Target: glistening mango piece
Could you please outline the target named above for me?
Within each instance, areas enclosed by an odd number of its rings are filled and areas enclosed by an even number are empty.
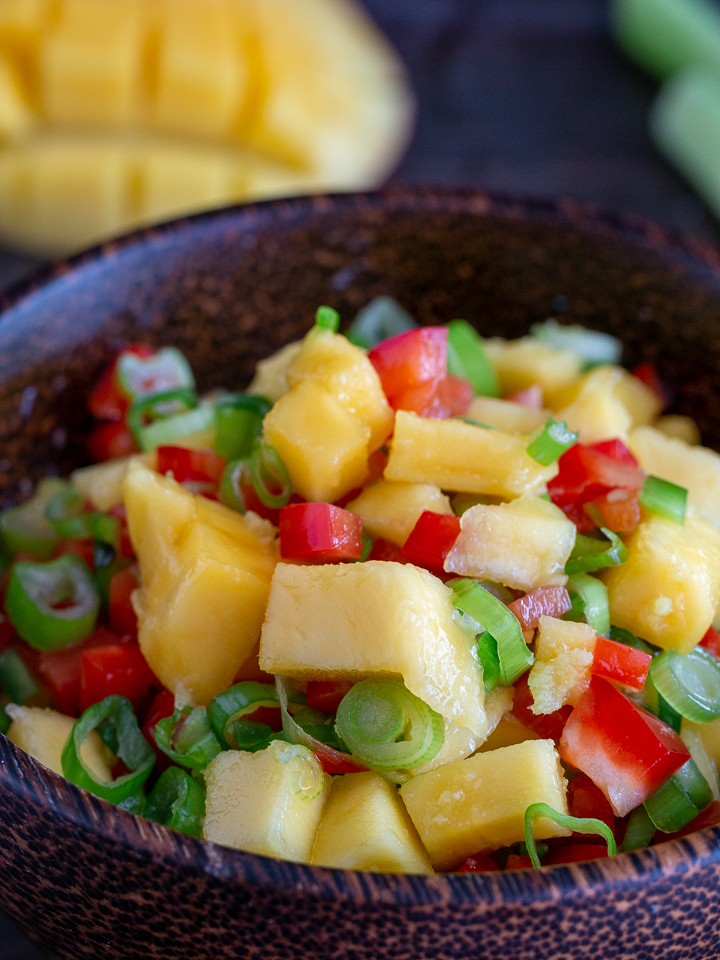
[[[7,708],[12,720],[7,736],[15,744],[39,762],[59,775],[63,775],[62,764],[62,753],[76,720],[54,710],[35,707],[23,707],[13,704]],[[81,755],[84,762],[99,780],[109,782],[112,778],[108,753],[96,731],[92,731],[90,735],[81,747]]]
[[[530,434],[544,426],[550,416],[549,411],[526,406],[519,403],[491,397],[477,396],[471,402],[466,415],[470,419],[495,427],[509,433]]]
[[[532,337],[525,337],[520,339],[509,341],[499,338],[493,338],[486,341],[485,346],[489,358],[498,378],[501,394],[506,395],[511,394],[537,384],[541,386],[545,395],[550,396],[573,383],[581,373],[582,361],[576,354],[569,350],[559,350]]]
[[[0,141],[10,140],[26,134],[35,126],[37,119],[31,108],[21,82],[16,68],[9,58],[0,53]]]
[[[443,489],[471,493],[495,495],[510,499],[539,490],[558,473],[557,463],[543,467],[526,453],[529,438],[498,430],[486,429],[455,420],[426,419],[405,411],[397,411],[390,456],[384,475],[387,480],[434,484]]]
[[[449,516],[453,513],[449,499],[438,487],[432,484],[393,482],[388,480],[382,480],[365,488],[358,497],[348,503],[346,508],[362,517],[364,530],[370,537],[379,537],[401,548],[423,512],[428,511]]]
[[[585,623],[568,622],[554,617],[541,616],[535,647],[536,660],[529,674],[528,683],[534,699],[532,710],[536,715],[553,713],[567,703],[575,704],[589,684],[590,674],[597,637],[594,629]]]
[[[368,561],[364,563],[305,566],[279,563],[274,574],[260,648],[260,666],[266,671],[294,677],[356,679],[378,676],[401,677],[409,690],[443,716],[483,737],[487,729],[482,678],[474,642],[454,624],[451,591],[439,580],[421,568],[392,562]]]
[[[186,702],[204,704],[228,687],[253,649],[263,621],[276,554],[272,527],[252,514],[244,516],[190,492],[170,478],[162,477],[140,463],[131,463],[123,486],[130,536],[141,568],[142,585],[132,598],[138,617],[138,638],[145,657],[162,684]]]

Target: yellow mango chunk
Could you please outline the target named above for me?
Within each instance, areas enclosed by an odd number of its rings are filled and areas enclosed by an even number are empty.
[[[318,826],[330,789],[330,777],[325,777],[318,761],[306,747],[273,741],[267,749],[253,753],[238,751],[223,751],[204,770],[207,793],[203,835],[205,840],[263,855],[277,857],[297,862],[309,863]]]
[[[132,596],[139,623],[139,643],[147,661],[164,686],[189,703],[205,704],[230,685],[258,638],[263,620],[276,556],[272,526],[251,515],[243,516],[205,498],[194,495],[170,478],[162,477],[138,463],[132,463],[123,486],[130,536],[142,571],[142,587]]]
[[[470,508],[461,516],[461,532],[445,559],[445,570],[465,576],[496,581],[510,587],[528,592],[540,586],[563,585],[567,579],[564,569],[575,542],[576,527],[558,507],[546,500],[528,497],[496,505],[478,505]]]
[[[588,687],[597,637],[594,629],[587,624],[564,621],[557,618],[541,616],[535,647],[536,660],[529,674],[528,682],[534,701],[531,709],[536,715],[553,713],[566,703],[575,704]]]
[[[480,752],[488,752],[527,741],[541,739],[541,737],[531,729],[523,724],[511,713],[506,713],[502,718],[495,729],[485,742],[480,746]]]
[[[567,815],[566,786],[555,745],[552,740],[530,740],[525,742],[484,753],[415,777],[400,788],[400,793],[435,869],[450,870],[459,866],[469,855],[482,850],[491,850],[523,840],[525,811],[532,803],[545,803]],[[545,819],[539,819],[535,824],[535,836],[539,839],[570,835],[568,831]]]
[[[396,482],[384,480],[366,487],[357,498],[347,504],[347,509],[363,517],[363,529],[370,537],[379,537],[401,548],[423,512],[428,511],[445,515],[453,515],[449,499],[437,486],[430,484]]]
[[[312,380],[305,380],[280,399],[266,416],[264,422],[264,434],[267,442],[274,446],[287,467],[294,489],[307,500],[333,502],[354,488],[361,486],[367,474],[369,428],[349,412],[319,384]]]
[[[47,27],[56,6],[55,0],[1,0],[0,5],[0,46],[12,56],[16,67],[21,74],[29,92],[31,87],[34,96],[36,89],[36,57],[39,38]]]
[[[397,788],[374,772],[343,775],[334,779],[318,830],[312,857],[313,864],[332,868],[396,873],[429,874],[433,872],[426,852],[397,792]]]
[[[266,672],[285,674],[292,677],[358,679],[375,676],[401,677],[409,690],[443,716],[483,737],[487,728],[482,681],[475,644],[454,623],[451,591],[439,580],[422,569],[393,562],[369,561],[362,564],[304,566],[279,563],[274,574],[260,648],[260,665]]]
[[[692,446],[696,446],[700,444],[701,440],[701,434],[696,422],[691,417],[677,414],[661,416],[654,424],[655,428],[664,434],[668,437],[682,440]]]
[[[75,720],[54,710],[35,707],[23,707],[12,704],[5,707],[12,720],[7,736],[13,743],[49,769],[62,776],[62,753],[73,728]],[[108,760],[108,753],[96,731],[93,731],[82,746],[80,752],[84,762],[98,779],[104,781],[112,781],[112,775]]]
[[[631,432],[628,446],[646,472],[688,489],[688,504],[697,510],[704,518],[715,526],[720,528],[720,454],[705,447],[689,445],[684,439],[670,437],[659,430],[651,427],[641,427]]]
[[[14,139],[25,135],[36,124],[36,119],[22,86],[17,71],[12,62],[8,57],[0,52],[0,141]]]
[[[248,393],[265,397],[274,403],[290,390],[287,376],[289,368],[299,354],[302,347],[302,341],[297,341],[287,344],[270,356],[257,363],[253,379],[247,389]]]
[[[557,463],[544,468],[526,453],[529,438],[470,425],[458,420],[423,419],[412,412],[397,411],[389,461],[384,473],[386,480],[434,484],[445,490],[494,495],[511,499],[540,489],[558,473]]]
[[[498,338],[486,340],[485,345],[488,357],[498,377],[500,392],[505,395],[514,393],[536,384],[541,386],[545,394],[550,397],[556,392],[568,386],[575,381],[580,374],[582,366],[582,360],[570,350],[559,350],[531,337],[525,337],[517,340],[509,341]]]
[[[472,400],[466,416],[481,423],[496,427],[508,433],[529,434],[543,427],[547,421],[550,415],[549,411],[537,409],[517,403],[492,397],[477,396]]]
[[[715,778],[715,784],[717,784],[717,769],[720,765],[720,718],[707,723],[695,724],[683,718],[682,723],[682,737],[695,757],[696,753],[691,746],[692,738],[699,738],[710,761],[716,767]],[[711,776],[708,780],[712,789],[714,785]]]
[[[286,375],[291,388],[309,379],[322,386],[337,400],[340,405],[370,429],[369,453],[373,452],[381,446],[392,431],[394,414],[385,397],[379,377],[365,352],[351,343],[343,336],[328,330],[314,328],[306,335],[299,353],[292,363]]]
[[[649,516],[626,540],[629,554],[625,564],[602,573],[607,586],[612,624],[628,630],[658,646],[685,654],[694,648],[710,626],[720,601],[720,533],[698,516],[689,514],[683,526],[659,516]]]
[[[154,469],[156,461],[156,452],[152,452],[117,458],[101,463],[79,468],[72,473],[70,479],[75,489],[91,502],[96,509],[104,512],[123,503],[123,483],[131,463],[138,462]]]

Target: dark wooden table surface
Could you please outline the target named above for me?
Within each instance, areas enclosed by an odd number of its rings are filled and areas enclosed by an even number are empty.
[[[613,46],[607,26],[607,0],[366,0],[367,6],[398,47],[410,68],[420,107],[416,138],[394,178],[398,182],[465,185],[546,197],[564,196],[618,210],[628,210],[718,243],[720,232],[700,201],[655,152],[646,132],[647,111],[656,90],[653,84],[622,59]],[[0,915],[0,959],[5,960],[41,960],[42,955]],[[36,265],[25,258],[0,250],[0,287],[17,279]]]

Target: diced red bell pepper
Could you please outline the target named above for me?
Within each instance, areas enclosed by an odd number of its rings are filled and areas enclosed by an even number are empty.
[[[715,800],[696,816],[692,821],[675,833],[668,834],[657,831],[654,839],[658,842],[662,842],[681,838],[706,828],[720,824],[720,802]]]
[[[447,327],[426,327],[403,332],[382,342],[369,352],[368,356],[379,376],[388,401],[394,408],[419,411],[425,408],[431,401],[437,386],[447,375],[447,354],[448,332]],[[429,389],[413,393],[427,384]]]
[[[76,715],[80,710],[81,661],[84,652],[96,647],[121,643],[120,638],[105,628],[99,628],[81,644],[64,650],[38,652],[34,654],[33,668],[49,691],[59,711],[69,716]]]
[[[638,494],[622,488],[617,488],[592,501],[592,505],[598,512],[604,526],[615,532],[622,533],[629,533],[636,529],[640,522],[641,514]]]
[[[615,829],[615,815],[608,800],[596,784],[585,773],[580,773],[570,781],[568,788],[568,802],[570,815],[579,818],[594,818],[605,822],[611,830]]]
[[[699,645],[703,647],[720,659],[720,633],[711,625],[701,640]]]
[[[282,713],[279,707],[260,707],[251,713],[243,716],[243,720],[259,724],[264,724],[270,727],[273,732],[278,732],[282,730]]]
[[[533,869],[533,865],[530,856],[511,854],[507,860],[505,868],[506,871],[513,870],[518,870]]]
[[[601,845],[597,843],[577,843],[557,848],[550,852],[544,860],[542,865],[557,865],[589,861],[608,857],[607,844]]]
[[[157,450],[157,469],[160,474],[172,473],[175,480],[179,483],[189,481],[208,482],[214,484],[220,483],[227,461],[212,450],[200,450],[190,449],[174,446],[159,446]]]
[[[523,630],[535,629],[539,624],[540,616],[559,618],[571,609],[572,605],[568,591],[565,587],[540,587],[510,603],[508,607],[519,621]]]
[[[123,419],[127,410],[128,402],[127,398],[122,391],[117,376],[117,366],[119,358],[125,353],[131,353],[139,357],[147,358],[153,355],[155,351],[149,346],[142,344],[137,344],[128,347],[116,356],[115,360],[108,366],[95,386],[90,392],[87,402],[87,406],[91,415],[99,419],[118,421]]]
[[[324,772],[332,775],[339,774],[365,772],[370,769],[349,755],[341,755],[336,752],[328,752],[316,750],[315,755],[320,763]]]
[[[490,872],[500,871],[499,865],[486,854],[477,853],[467,858],[465,861],[455,872],[460,873],[467,873]]]
[[[548,487],[553,502],[561,506],[568,504],[579,506],[594,500],[613,489],[620,488],[632,491],[641,491],[646,476],[639,467],[628,462],[628,457],[634,459],[622,442],[615,440],[592,445],[576,444],[561,456],[558,463],[559,474],[549,482]]]
[[[460,534],[461,526],[460,519],[453,515],[439,514],[424,510],[406,541],[401,552],[408,562],[442,572],[445,559]]]
[[[426,410],[418,411],[421,415],[432,418],[443,419],[465,415],[475,395],[473,385],[465,378],[449,375],[440,381],[435,390],[430,406]]]
[[[137,636],[137,617],[131,602],[131,594],[138,586],[138,577],[131,567],[112,575],[109,586],[109,623],[112,630],[121,636],[128,635]]]
[[[310,680],[307,685],[306,694],[307,707],[325,714],[336,714],[340,704],[353,685],[353,682],[339,680],[315,681]]]
[[[624,816],[646,800],[691,757],[679,735],[656,717],[631,701],[605,679],[594,675],[586,692],[581,696],[565,726],[559,746],[560,754],[564,760],[588,775],[608,798],[617,816]]]
[[[652,656],[642,651],[599,635],[596,644],[591,671],[594,675],[608,679],[636,690],[642,690],[652,661]]]
[[[280,552],[283,559],[313,561],[323,563],[359,559],[362,553],[362,518],[358,515],[329,503],[312,502],[285,506],[280,512],[279,523]]]
[[[85,650],[82,654],[80,672],[80,706],[81,712],[110,695],[125,696],[136,707],[147,694],[155,680],[154,676],[139,648],[136,644],[113,644]]]
[[[572,707],[566,705],[551,714],[541,715],[534,714],[531,709],[534,699],[528,685],[527,675],[524,675],[515,685],[515,690],[513,699],[512,714],[525,726],[544,739],[552,739],[557,741],[561,736],[566,722],[572,712]]]
[[[669,390],[665,387],[660,378],[654,363],[651,361],[643,361],[631,370],[632,375],[641,381],[655,393],[659,397],[663,404],[663,409],[670,405],[672,398]]]
[[[84,561],[91,570],[94,568],[94,544],[92,539],[67,539],[58,541],[53,550],[53,558],[58,558],[64,555],[71,554],[78,556]]]
[[[512,402],[535,409],[542,409],[544,404],[543,389],[539,384],[534,384],[523,390],[514,393],[505,397],[506,400]]]
[[[406,564],[410,562],[403,554],[400,548],[393,544],[381,538],[377,538],[374,542],[367,560],[390,562],[396,562]]]
[[[635,457],[623,441],[617,438],[597,442],[588,446],[588,448],[609,457],[617,462],[630,467],[639,468],[639,463]]]
[[[134,436],[124,422],[119,421],[105,423],[93,430],[86,438],[86,445],[90,458],[95,462],[101,462],[139,452]]]

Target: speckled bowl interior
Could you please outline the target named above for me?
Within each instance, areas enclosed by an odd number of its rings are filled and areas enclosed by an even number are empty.
[[[375,294],[392,294],[423,323],[441,323],[463,315],[485,335],[517,336],[548,316],[609,331],[624,340],[626,364],[652,358],[675,396],[675,409],[697,418],[707,444],[720,448],[720,254],[636,220],[610,217],[569,203],[548,204],[460,191],[394,190],[378,194],[295,200],[227,210],[158,228],[120,241],[52,269],[5,300],[0,321],[0,501],[15,502],[43,475],[66,472],[83,461],[84,395],[114,351],[129,340],[176,345],[188,355],[202,387],[246,385],[256,361],[307,330],[320,303],[334,305],[346,321]],[[108,806],[47,771],[0,736],[0,905],[55,958],[127,960],[445,960],[451,958],[514,960],[631,960],[708,960],[720,954],[720,828],[615,859],[527,872],[423,878],[333,871],[275,861],[189,839]]]

